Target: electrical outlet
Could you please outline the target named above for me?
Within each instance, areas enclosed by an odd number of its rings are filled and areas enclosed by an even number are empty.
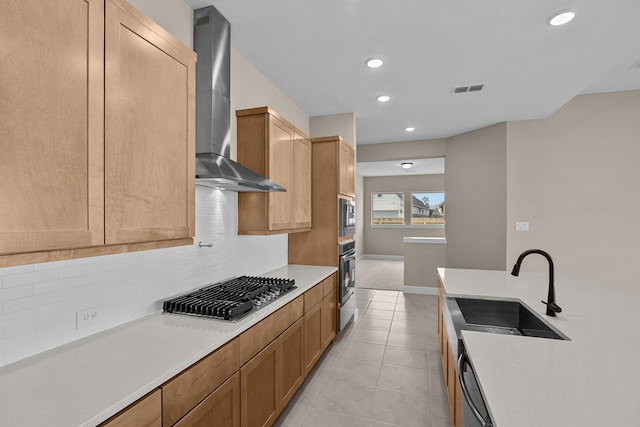
[[[515,225],[515,230],[518,231],[529,231],[529,222],[516,222]]]
[[[103,320],[102,306],[98,306],[76,312],[76,329],[80,329],[85,327],[92,326]]]

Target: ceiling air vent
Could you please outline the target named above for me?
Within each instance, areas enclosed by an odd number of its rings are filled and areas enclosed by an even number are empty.
[[[482,90],[484,86],[484,84],[477,84],[479,85],[475,85],[463,86],[455,87],[453,91],[454,94],[461,93],[473,92],[477,92]]]

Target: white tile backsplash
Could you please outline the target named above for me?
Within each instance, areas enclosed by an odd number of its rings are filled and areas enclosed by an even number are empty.
[[[237,236],[237,193],[196,186],[196,235],[192,246],[161,249],[156,250],[4,268],[0,268],[0,366],[28,357],[46,350],[143,316],[161,309],[162,301],[170,297],[210,283],[241,275],[260,274],[287,264],[287,234],[270,236]],[[93,326],[76,330],[75,319],[76,311],[102,305],[103,321]],[[212,243],[214,247],[198,247],[198,242]]]

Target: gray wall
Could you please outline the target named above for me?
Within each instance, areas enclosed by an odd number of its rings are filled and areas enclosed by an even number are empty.
[[[414,226],[399,226],[375,227],[371,226],[371,193],[378,192],[405,192],[405,223],[410,214],[409,202],[411,197],[411,192],[426,191],[444,191],[445,180],[444,175],[419,175],[415,176],[375,177],[364,177],[363,205],[363,220],[364,254],[371,255],[384,255],[403,256],[404,250],[403,237],[445,237],[445,228],[429,228]]]
[[[309,131],[311,137],[319,137],[339,135],[356,150],[357,148],[356,144],[357,140],[356,131],[356,121],[354,113],[345,113],[341,114],[320,116],[314,116],[309,118]]]
[[[447,267],[460,268],[504,270],[506,265],[506,208],[507,204],[506,145],[506,122],[453,137],[447,140],[445,182],[446,196],[446,212],[447,248],[446,259]]]
[[[512,122],[508,123],[507,175],[508,179],[507,230],[507,264],[512,265],[523,250],[535,247],[547,250],[553,257],[556,271],[577,276],[640,296],[638,268],[640,233],[640,166],[640,91],[625,91],[576,97],[547,119]],[[532,256],[525,261],[523,269],[541,270],[547,268],[542,257]],[[515,232],[514,221],[529,221],[530,232]]]
[[[444,237],[444,229],[408,228],[372,228],[370,224],[371,200],[371,192],[390,191],[399,191],[408,193],[412,191],[444,191],[444,179],[442,175],[432,176],[399,177],[364,177],[363,186],[360,192],[362,200],[359,209],[362,214],[362,231],[359,240],[363,242],[363,255],[383,255],[402,256],[404,252],[402,238],[406,236],[433,237]],[[393,160],[403,160],[409,158],[427,158],[444,157],[446,150],[446,139],[441,139],[432,140],[410,141],[398,143],[367,144],[358,146],[357,157],[357,162],[367,162]],[[405,195],[405,200],[409,200],[409,195]]]
[[[409,158],[433,158],[445,156],[446,151],[446,139],[411,141],[396,143],[368,144],[358,146],[357,158],[357,162],[367,162],[393,160],[403,160]]]
[[[356,246],[356,252],[358,258],[365,254],[364,249],[364,225],[365,227],[364,218],[364,177],[356,172],[355,190],[356,212],[356,230],[355,234]]]

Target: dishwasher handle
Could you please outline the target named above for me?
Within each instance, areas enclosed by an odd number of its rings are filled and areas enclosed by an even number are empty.
[[[480,412],[472,400],[469,390],[464,378],[463,371],[465,363],[473,372],[473,370],[469,362],[468,357],[464,351],[459,355],[457,363],[458,371],[458,376],[460,383],[461,389],[464,397],[477,420],[481,423],[482,427],[492,427],[490,420],[485,420]]]

